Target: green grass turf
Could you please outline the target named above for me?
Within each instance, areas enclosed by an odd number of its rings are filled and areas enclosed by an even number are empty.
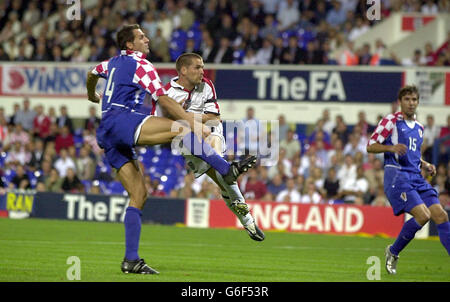
[[[78,256],[81,261],[81,281],[101,281],[214,282],[248,282],[354,281],[367,282],[366,273],[370,266],[366,262],[369,256],[379,256],[381,266],[381,281],[450,281],[450,258],[438,240],[415,240],[402,252],[398,267],[398,274],[394,276],[387,275],[384,268],[384,247],[394,240],[377,237],[371,238],[348,236],[303,234],[278,232],[267,232],[265,242],[253,242],[243,230],[219,229],[195,229],[182,227],[153,225],[142,225],[140,255],[153,267],[160,271],[161,275],[125,275],[120,270],[120,265],[124,252],[124,229],[121,223],[109,223],[32,219],[15,220],[11,219],[0,219],[0,281],[29,281],[33,282],[48,281],[67,281],[66,272],[70,265],[66,263],[68,256]]]

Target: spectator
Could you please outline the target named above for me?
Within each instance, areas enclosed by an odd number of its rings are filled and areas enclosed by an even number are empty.
[[[448,115],[447,116],[447,125],[442,127],[440,130],[439,139],[443,140],[443,145],[448,146],[446,147],[450,146],[450,114]]]
[[[351,66],[358,65],[359,61],[359,59],[354,49],[354,42],[350,40],[346,42],[346,46],[339,59],[339,65],[347,66]]]
[[[76,166],[73,160],[68,156],[68,152],[66,148],[62,148],[60,151],[60,157],[55,161],[54,166],[57,169],[58,173],[61,177],[65,177],[68,169],[70,168],[75,170]]]
[[[427,115],[427,120],[423,133],[423,147],[422,145],[423,155],[424,159],[428,162],[432,162],[432,155],[433,147],[435,140],[439,137],[440,131],[439,126],[435,125],[434,116],[430,114]]]
[[[273,178],[268,184],[267,186],[267,190],[271,193],[274,198],[282,191],[286,189],[286,185],[283,182],[281,175],[277,174],[273,176]]]
[[[267,65],[269,66],[272,55],[273,50],[273,46],[269,39],[264,39],[262,43],[262,48],[259,49],[256,54],[256,64]]]
[[[258,63],[257,60],[256,54],[254,49],[252,48],[248,48],[242,62],[243,65],[255,65]]]
[[[332,7],[332,9],[328,11],[326,18],[327,23],[334,27],[338,27],[344,23],[346,19],[346,11],[344,10],[340,1],[334,0],[332,2],[333,9]]]
[[[369,189],[369,184],[367,180],[364,176],[364,170],[362,166],[358,166],[357,170],[357,174],[355,178],[350,178],[343,182],[340,182],[340,189],[339,196],[343,199],[345,203],[353,203],[359,205],[363,205],[365,200],[365,195]]]
[[[306,56],[306,55],[305,51],[301,49],[298,45],[298,38],[295,36],[290,36],[288,42],[288,46],[284,48],[282,54],[280,64],[305,64]]]
[[[60,133],[56,135],[55,142],[55,148],[57,153],[59,154],[61,150],[62,149],[66,149],[72,146],[74,146],[74,139],[72,135],[69,130],[69,126],[63,126],[61,129]]]
[[[270,58],[270,63],[273,64],[281,64],[283,60],[284,46],[283,38],[279,37],[278,37],[276,38],[275,39],[274,46],[272,50],[272,54]]]
[[[330,202],[335,200],[338,199],[339,185],[339,181],[337,178],[336,171],[334,167],[332,167],[328,169],[327,173],[327,177],[326,177],[324,182],[323,189],[325,193],[325,199]]]
[[[369,30],[369,26],[365,23],[362,17],[357,17],[356,19],[356,23],[353,27],[349,34],[348,39],[352,41],[354,41],[359,37],[365,33]]]
[[[88,148],[84,147],[83,146],[80,150],[80,154],[79,155],[75,160],[75,164],[78,178],[81,180],[92,180],[94,176],[95,172],[95,164],[93,160],[89,155],[88,150]]]
[[[438,7],[434,2],[433,0],[426,0],[424,4],[421,7],[421,12],[426,15],[435,15],[439,13],[439,11]]]
[[[19,165],[24,165],[28,164],[31,158],[31,154],[30,153],[25,151],[25,147],[18,141],[17,141],[12,144],[12,148],[11,149],[6,157],[5,162],[6,166],[13,168]]]
[[[282,114],[278,116],[279,128],[279,138],[278,136],[279,141],[285,140],[287,135],[287,133],[290,128],[286,121],[285,115],[283,114]]]
[[[223,36],[220,40],[219,48],[217,50],[214,57],[213,62],[217,64],[222,63],[232,63],[233,59],[233,51],[230,45],[230,42],[228,38],[224,37]]]
[[[58,169],[53,168],[50,173],[50,175],[45,181],[45,187],[47,192],[61,192],[62,190],[62,188],[63,178],[60,178],[59,174],[57,170]]]
[[[264,18],[264,26],[260,29],[259,34],[262,39],[272,39],[278,36],[278,31],[276,26],[276,22],[273,15],[271,14],[267,14]]]
[[[299,140],[294,137],[296,133],[292,130],[290,128],[287,132],[287,136],[285,140],[281,140],[279,145],[280,149],[284,149],[286,152],[286,158],[290,160],[294,158],[295,157],[300,157],[301,151],[301,146]]]
[[[256,170],[255,169],[251,169],[248,173],[247,180],[244,185],[241,182],[241,186],[243,185],[244,189],[243,194],[246,199],[255,200],[259,200],[263,198],[266,194],[267,192],[267,188],[265,184],[261,181],[258,178],[258,174]]]
[[[294,29],[297,23],[299,22],[300,18],[300,13],[298,9],[298,3],[293,0],[285,0],[280,6],[278,12],[277,11],[278,30],[281,32],[289,30]]]
[[[33,122],[36,115],[35,111],[30,109],[30,102],[28,98],[23,99],[23,109],[17,112],[15,116],[15,121],[16,125],[18,123],[22,124],[23,128],[25,131],[29,131],[33,129]]]
[[[358,58],[359,65],[371,65],[372,60],[372,56],[370,50],[370,44],[368,43],[364,43],[359,53]]]
[[[391,57],[395,62],[397,65],[408,66],[425,66],[427,62],[420,49],[416,49],[413,54],[412,58],[407,58],[399,59],[395,53],[391,53]]]
[[[290,178],[286,181],[286,189],[277,194],[276,201],[279,202],[300,202],[302,197],[299,191],[296,189],[294,179]]]
[[[33,122],[34,130],[33,128],[34,136],[43,139],[47,138],[47,137],[50,133],[50,125],[51,123],[49,117],[44,114],[43,106],[42,105],[38,105],[37,107],[36,105],[36,115],[34,118]]]
[[[100,118],[96,115],[96,110],[98,109],[94,106],[90,106],[89,109],[89,116],[85,121],[84,125],[84,129],[90,130],[91,131],[95,131],[97,128],[100,122]]]
[[[44,144],[42,140],[40,139],[36,139],[33,143],[33,141],[29,143],[31,157],[29,162],[28,165],[31,170],[35,170],[40,169],[42,161],[43,161],[44,153]]]
[[[16,168],[16,174],[11,181],[11,182],[17,190],[18,189],[31,189],[31,185],[30,180],[27,174],[23,165],[17,165]]]
[[[14,126],[16,125],[17,115],[20,110],[20,105],[18,103],[14,103],[13,108],[13,114],[9,117],[8,124]]]
[[[70,133],[73,133],[73,124],[71,119],[68,115],[67,107],[64,105],[60,107],[60,116],[57,118],[56,123],[58,127],[58,128],[62,128],[65,126],[67,126]]]
[[[306,181],[306,189],[302,195],[301,198],[301,203],[313,204],[317,204],[322,202],[322,197],[318,191],[314,183],[314,181],[310,179]]]
[[[84,187],[83,185],[76,174],[73,168],[68,168],[66,172],[66,175],[63,180],[61,187],[64,192],[76,193],[80,193],[84,192]]]

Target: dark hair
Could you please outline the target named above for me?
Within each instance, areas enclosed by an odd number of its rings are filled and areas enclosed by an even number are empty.
[[[176,63],[176,68],[177,72],[179,72],[183,66],[190,66],[192,63],[192,59],[198,58],[198,59],[202,60],[202,58],[199,54],[193,53],[184,53],[177,58]]]
[[[413,85],[408,85],[401,88],[398,94],[398,100],[400,100],[404,97],[403,96],[410,94],[416,94],[419,99],[419,92],[417,87]]]
[[[129,42],[133,42],[134,40],[134,34],[133,30],[136,29],[140,29],[140,26],[137,24],[133,24],[131,25],[126,25],[121,28],[117,33],[117,43],[119,47],[119,49],[124,50],[128,49],[127,48],[126,43]]]

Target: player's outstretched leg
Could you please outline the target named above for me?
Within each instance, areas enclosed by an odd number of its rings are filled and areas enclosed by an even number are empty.
[[[193,155],[203,160],[222,175],[225,181],[229,184],[235,182],[239,175],[246,172],[249,169],[255,166],[257,159],[255,156],[250,156],[237,162],[229,163],[221,156],[207,143],[203,139],[199,139],[195,133],[190,131],[186,134],[183,134],[184,125],[166,118],[158,117],[151,117],[145,121],[141,128],[137,141],[137,145],[150,145],[161,144],[170,142],[179,135],[181,135],[182,145]],[[177,132],[171,129],[182,129]]]
[[[390,248],[391,250],[392,245],[390,245],[386,247],[385,252],[385,267],[388,273],[391,274],[396,274],[396,268],[399,257],[398,255],[394,255],[391,251]]]
[[[207,173],[214,182],[220,187],[222,196],[228,207],[236,216],[240,221],[242,225],[246,230],[250,237],[252,239],[256,241],[263,241],[265,237],[264,233],[260,230],[256,224],[252,215],[251,214],[243,196],[239,189],[237,182],[230,185],[226,183],[220,173],[210,168]]]
[[[256,165],[257,157],[255,156],[249,156],[239,161],[234,162],[230,164],[220,155],[216,151],[216,150],[203,140],[198,138],[192,131],[183,137],[182,141],[185,148],[193,155],[201,159],[210,165],[215,170],[220,173],[226,183],[230,185],[234,183],[241,174],[247,172],[248,170]]]
[[[435,223],[437,227],[439,237],[442,244],[446,249],[448,254],[450,255],[450,224],[448,215],[446,211],[442,207],[440,203],[436,199],[436,203],[430,206],[429,209],[431,213],[431,217]]]
[[[144,181],[144,178],[136,162],[129,161],[118,170],[118,176],[122,184],[127,191],[130,197],[130,203],[126,210],[124,221],[125,231],[125,255],[121,265],[121,269],[124,273],[147,274],[158,274],[158,272],[147,265],[144,260],[139,257],[138,252],[141,227],[141,212],[147,197],[147,192]]]

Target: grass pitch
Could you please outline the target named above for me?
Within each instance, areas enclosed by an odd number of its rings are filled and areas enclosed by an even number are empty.
[[[266,232],[266,240],[262,242],[252,241],[244,230],[218,229],[196,229],[174,226],[142,225],[139,255],[151,266],[159,271],[161,275],[125,275],[120,270],[120,264],[124,254],[124,226],[119,223],[110,223],[31,219],[18,220],[8,219],[0,219],[0,281],[29,282],[59,282],[68,281],[66,273],[73,263],[66,264],[69,256],[77,256],[81,262],[81,281],[118,282],[134,281],[173,282],[296,282],[309,281],[316,282],[355,281],[362,282],[367,281],[367,271],[374,263],[367,263],[367,259],[373,255],[380,258],[381,282],[400,281],[450,281],[450,258],[438,240],[413,240],[402,253],[399,262],[397,275],[393,276],[387,274],[384,268],[384,248],[394,240],[378,237],[370,238],[351,236],[321,235],[273,232]]]

